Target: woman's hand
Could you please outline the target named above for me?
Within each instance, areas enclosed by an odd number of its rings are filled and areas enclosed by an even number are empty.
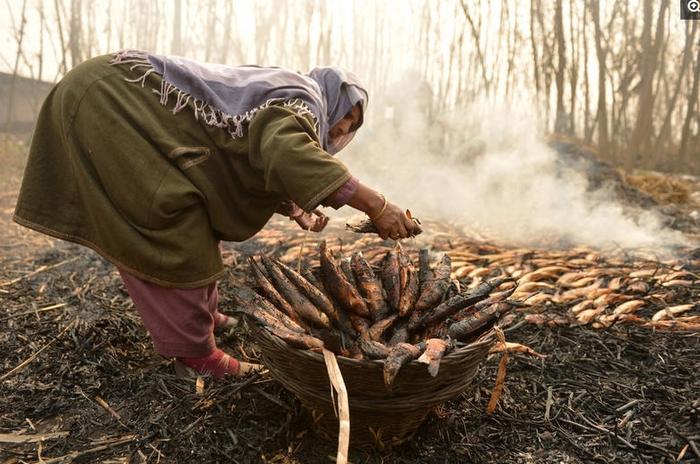
[[[300,227],[305,230],[310,230],[314,232],[320,232],[325,228],[329,221],[330,218],[317,209],[313,210],[310,214],[297,207],[300,212],[291,216]]]
[[[329,221],[328,217],[317,209],[313,210],[311,213],[307,213],[292,201],[290,200],[286,200],[281,202],[276,211],[278,213],[288,217],[296,222],[302,229],[316,232],[320,232],[325,228]]]
[[[390,238],[394,240],[412,237],[421,233],[422,231],[419,226],[414,220],[410,219],[404,211],[395,204],[387,202],[385,209],[379,216],[372,220],[378,231],[378,235],[383,239]]]
[[[348,203],[348,205],[367,214],[377,229],[379,236],[383,239],[391,238],[395,240],[414,236],[420,234],[422,231],[419,225],[413,220],[400,208],[395,204],[387,202],[384,196],[360,183],[355,193]]]

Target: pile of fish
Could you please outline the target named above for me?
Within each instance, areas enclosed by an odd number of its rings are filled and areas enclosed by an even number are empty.
[[[452,278],[451,257],[442,253],[432,268],[428,249],[420,249],[417,265],[399,244],[385,252],[375,268],[360,251],[353,252],[351,256],[338,259],[332,255],[324,240],[319,247],[319,266],[315,269],[305,266],[294,269],[265,255],[248,259],[255,290],[241,285],[235,286],[232,293],[237,311],[244,313],[269,332],[297,348],[316,350],[323,348],[353,359],[384,360],[384,382],[389,389],[402,366],[414,360],[428,365],[427,369],[432,376],[437,376],[441,360],[449,351],[476,340],[516,305],[509,298],[517,287],[508,276],[485,280],[469,289],[462,288]]]
[[[669,256],[656,249],[623,249],[597,250],[582,246],[567,246],[562,249],[520,248],[489,242],[448,223],[423,219],[429,233],[403,243],[404,248],[417,262],[419,253],[416,246],[428,246],[432,253],[447,253],[452,259],[451,279],[472,290],[483,282],[505,274],[515,279],[519,287],[509,299],[524,304],[506,317],[514,323],[521,321],[549,326],[574,325],[603,329],[622,324],[635,324],[654,330],[674,330],[700,332],[700,249],[684,248]],[[254,252],[279,255],[282,262],[295,265],[301,257],[306,266],[319,266],[319,252],[307,243],[307,234],[288,221],[279,220],[256,236]],[[328,247],[340,248],[347,256],[359,250],[371,265],[380,266],[392,243],[371,235],[360,236],[332,223],[327,227]],[[499,325],[506,326],[508,321],[504,320]]]
[[[452,255],[455,263],[454,278],[475,282],[490,275],[497,269],[516,279],[517,287],[510,298],[525,305],[521,310],[524,314],[524,320],[530,323],[549,325],[588,325],[597,329],[604,329],[619,323],[632,323],[651,328],[700,331],[699,303],[700,277],[694,269],[694,262],[676,259],[660,260],[628,256],[606,256],[600,252],[584,249],[574,249],[564,252],[514,249],[482,254],[466,251],[455,251]]]

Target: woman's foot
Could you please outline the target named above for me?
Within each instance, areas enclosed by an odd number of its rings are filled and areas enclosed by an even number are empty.
[[[253,372],[263,370],[261,365],[244,362],[240,362],[217,348],[208,356],[197,358],[181,357],[176,359],[175,367],[178,375],[183,376],[209,375],[217,379],[221,379],[227,375],[236,376],[241,376]]]

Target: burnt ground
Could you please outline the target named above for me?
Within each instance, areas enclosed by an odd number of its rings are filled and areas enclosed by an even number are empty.
[[[0,218],[3,236],[0,248],[0,463],[42,462],[111,463],[142,462],[184,463],[249,462],[318,463],[334,461],[335,445],[319,439],[311,429],[311,419],[296,399],[266,374],[205,385],[203,394],[196,394],[194,381],[176,378],[170,361],[154,354],[145,331],[113,267],[88,249],[43,237],[10,224],[10,218],[20,173],[5,169],[0,180]],[[518,354],[511,354],[504,392],[494,415],[485,413],[500,354],[490,357],[479,372],[474,389],[436,409],[410,442],[394,448],[352,448],[350,458],[353,463],[442,463],[446,462],[557,463],[601,462],[632,463],[700,462],[700,334],[660,332],[634,325],[618,325],[606,330],[571,327],[513,325],[507,333],[508,340],[523,343],[548,356],[542,360]],[[255,360],[259,355],[245,326],[219,338],[219,345],[243,358]],[[13,444],[6,434],[36,435],[50,434],[44,442]],[[254,240],[236,248],[238,261],[266,246]],[[226,312],[229,286],[222,281],[222,310]],[[5,165],[20,167],[22,162],[12,158]],[[240,268],[234,260],[231,270],[240,277]]]

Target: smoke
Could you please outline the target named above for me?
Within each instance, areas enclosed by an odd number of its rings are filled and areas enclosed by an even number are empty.
[[[562,162],[561,157],[541,139],[533,111],[522,107],[494,108],[487,105],[474,105],[467,109],[440,115],[430,115],[430,89],[413,76],[409,76],[379,103],[374,102],[373,112],[353,143],[341,155],[355,176],[368,185],[382,192],[393,202],[404,208],[409,208],[415,216],[451,222],[492,240],[519,246],[560,246],[587,245],[600,248],[663,247],[684,244],[682,233],[663,227],[661,216],[650,210],[632,212],[616,198],[608,185],[592,191],[586,173]]]

